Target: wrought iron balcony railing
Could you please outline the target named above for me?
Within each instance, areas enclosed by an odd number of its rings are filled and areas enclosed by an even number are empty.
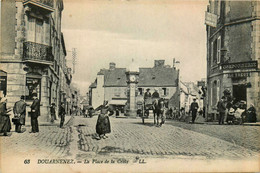
[[[24,0],[24,3],[31,2],[29,3],[33,3],[42,4],[53,8],[53,0]]]
[[[23,60],[28,61],[35,61],[39,63],[52,63],[54,61],[54,57],[52,53],[52,47],[50,46],[45,45],[33,42],[24,42],[23,53]]]

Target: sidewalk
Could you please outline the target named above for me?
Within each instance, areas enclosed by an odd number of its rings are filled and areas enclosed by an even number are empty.
[[[55,123],[47,122],[39,122],[41,121],[38,122],[39,126],[59,126],[60,124],[60,118],[58,118],[58,119],[53,122]],[[73,115],[71,116],[65,116],[65,118],[64,125],[65,125],[70,121],[72,120],[74,116]],[[26,127],[31,126],[31,122],[29,121],[28,120],[25,124]]]

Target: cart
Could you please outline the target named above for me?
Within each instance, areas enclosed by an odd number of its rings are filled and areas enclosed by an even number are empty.
[[[151,98],[147,98],[149,99],[141,100],[137,101],[137,115],[142,118],[142,122],[144,125],[144,120],[148,118],[149,116],[149,110],[153,110],[153,99]]]

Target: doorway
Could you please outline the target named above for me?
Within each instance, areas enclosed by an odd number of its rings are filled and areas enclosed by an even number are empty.
[[[234,104],[242,100],[245,101],[247,101],[246,86],[243,84],[236,84],[238,85],[233,85],[233,97],[235,98],[234,103]]]

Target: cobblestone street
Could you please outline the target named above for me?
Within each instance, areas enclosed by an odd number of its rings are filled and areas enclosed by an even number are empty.
[[[196,125],[188,130],[180,127],[183,126],[187,128],[187,125],[182,123],[169,121],[163,127],[159,128],[153,125],[153,119],[148,119],[144,125],[141,123],[141,119],[124,119],[111,117],[110,119],[112,128],[112,132],[108,139],[97,140],[93,138],[95,131],[95,127],[96,117],[89,119],[76,118],[74,124],[83,124],[86,126],[78,126],[77,130],[79,133],[79,149],[88,152],[94,152],[99,154],[112,153],[132,153],[145,155],[162,156],[162,157],[169,156],[176,157],[181,156],[185,156],[201,158],[233,158],[233,159],[256,156],[256,152],[253,151],[239,145],[240,144],[246,145],[248,143],[257,142],[254,144],[259,145],[254,137],[260,137],[256,132],[260,128],[256,127],[248,127],[247,129],[251,135],[251,138],[243,138],[245,134],[237,132],[238,126],[229,128],[235,128],[236,133],[232,133],[231,136],[237,136],[236,138],[232,138],[229,140],[225,140],[225,137],[220,137],[225,129],[217,125],[214,130],[211,125],[202,125],[197,129]],[[207,132],[207,129],[211,129],[212,133],[206,133],[204,134],[200,132],[203,126]],[[237,141],[241,138],[242,142],[228,142],[233,140]],[[240,127],[243,132],[245,127],[241,126],[240,125]],[[223,129],[220,131],[217,129],[219,128]],[[179,124],[179,128],[176,124]],[[245,140],[251,140],[246,142]]]
[[[136,154],[136,155],[162,157],[186,157],[204,159],[227,158],[232,159],[254,157],[260,149],[258,140],[259,138],[259,126],[225,126],[198,124],[188,124],[169,120],[160,128],[153,125],[153,119],[147,119],[145,124],[141,124],[141,119],[131,119],[110,117],[112,131],[108,139],[95,140],[95,125],[98,117],[91,118],[73,117],[62,130],[57,126],[40,126],[40,133],[30,134],[30,127],[26,127],[26,131],[23,134],[13,133],[8,137],[1,137],[1,155],[9,155],[13,153],[28,153],[36,155],[40,154],[44,157],[60,157],[73,156],[79,159],[89,154],[93,156],[106,155],[115,153]]]
[[[13,132],[7,137],[1,136],[1,159],[5,162],[18,162],[23,165],[27,158],[35,163],[40,159],[50,159],[63,158],[74,159],[74,165],[78,161],[83,161],[87,159],[91,162],[95,162],[91,159],[110,159],[124,158],[120,162],[129,161],[124,159],[146,158],[146,159],[160,159],[187,160],[185,159],[206,161],[220,159],[229,160],[258,159],[259,144],[257,140],[259,137],[259,126],[226,126],[198,124],[188,124],[169,120],[160,128],[153,125],[153,119],[146,119],[145,125],[141,123],[141,119],[131,119],[110,117],[112,131],[108,138],[99,140],[95,139],[95,127],[98,116],[94,116],[93,118],[73,117],[69,120],[64,128],[59,128],[57,124],[40,126],[40,132],[35,134],[29,133],[30,125],[23,128],[24,132],[20,134]]]

